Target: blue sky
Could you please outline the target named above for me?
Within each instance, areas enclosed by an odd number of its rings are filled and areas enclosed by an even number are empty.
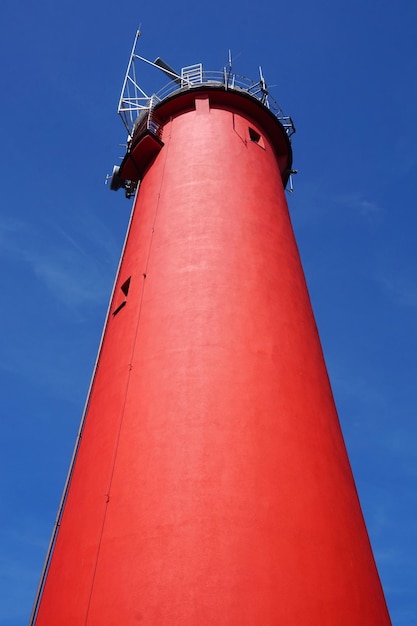
[[[3,299],[0,315],[0,382],[2,390],[0,575],[1,579],[0,626],[19,626],[27,623],[77,433],[131,204],[103,184],[121,154],[126,132],[115,112],[135,30],[142,23],[141,54],[153,60],[158,54],[176,68],[202,61],[206,69],[221,70],[231,48],[236,72],[256,79],[260,63],[272,94],[298,127],[294,140],[295,191],[288,200],[340,418],[374,552],[394,626],[410,626],[416,622],[417,471],[416,440],[417,309],[416,196],[417,5],[412,1],[341,0],[292,3],[229,1],[200,4],[191,2],[117,5],[106,1],[3,0],[0,46],[2,63],[1,152],[0,270]],[[144,73],[143,86],[151,91],[165,85],[165,76]]]

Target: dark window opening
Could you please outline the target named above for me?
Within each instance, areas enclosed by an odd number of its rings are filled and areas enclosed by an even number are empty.
[[[124,295],[127,297],[130,285],[131,277],[129,277],[121,286],[120,288]]]
[[[263,148],[265,148],[264,140],[263,139],[260,133],[259,133],[254,129],[250,127],[248,127],[250,141],[251,141]]]
[[[130,286],[131,277],[129,277],[120,287],[121,290],[126,299],[127,297]],[[127,301],[128,300],[123,300],[115,309],[112,313],[113,316],[117,315],[122,308],[126,305]]]
[[[126,300],[125,300],[113,311],[112,315],[115,316],[119,313],[119,312],[126,304]]]
[[[261,138],[261,135],[256,131],[253,128],[249,127],[249,132],[250,140],[256,143],[259,143]]]

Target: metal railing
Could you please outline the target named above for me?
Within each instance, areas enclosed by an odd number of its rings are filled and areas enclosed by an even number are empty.
[[[149,104],[148,108],[142,109],[141,110],[133,126],[132,131],[136,137],[140,136],[149,131],[155,136],[159,139],[161,139],[162,133],[162,125],[160,121],[153,111],[153,107],[155,103],[154,101]]]
[[[136,76],[135,61],[143,61],[148,64],[161,69],[158,65],[132,52],[131,58],[125,78],[118,108],[118,112],[130,136],[137,127],[138,120],[146,112],[151,112],[155,105],[176,93],[183,92],[203,86],[217,87],[231,91],[244,92],[260,102],[274,114],[282,125],[289,139],[294,133],[295,129],[291,116],[286,116],[276,101],[269,93],[260,67],[260,80],[256,82],[246,77],[232,72],[231,67],[225,68],[221,71],[204,71],[201,64],[184,68],[180,75],[173,71],[164,71],[173,78],[155,94],[149,97],[138,84]]]

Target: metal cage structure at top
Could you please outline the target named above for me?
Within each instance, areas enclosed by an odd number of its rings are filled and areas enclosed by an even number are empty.
[[[246,93],[260,102],[276,116],[289,138],[296,132],[291,116],[286,116],[274,98],[269,94],[261,67],[259,67],[259,80],[256,82],[246,77],[233,72],[230,54],[228,65],[221,71],[205,71],[201,63],[185,67],[178,73],[158,57],[154,62],[140,56],[137,52],[138,40],[141,34],[139,29],[136,34],[118,105],[118,112],[130,138],[139,118],[146,112],[151,111],[154,106],[175,93],[203,86],[217,87],[226,90],[232,90]],[[140,85],[138,78],[138,63],[145,63],[163,71],[170,78],[169,82],[156,93],[148,95]]]

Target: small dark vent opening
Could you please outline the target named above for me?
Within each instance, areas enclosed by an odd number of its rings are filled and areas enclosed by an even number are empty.
[[[249,136],[250,141],[254,143],[260,147],[265,150],[265,142],[263,136],[259,133],[253,128],[248,126],[248,130]]]
[[[249,134],[250,140],[256,143],[260,143],[261,137],[261,136],[257,131],[250,127],[249,128]]]
[[[122,308],[126,305],[126,301],[124,301],[113,311],[112,315],[115,316],[119,313]]]
[[[130,285],[131,277],[129,277],[120,287],[124,295],[127,296],[128,294]]]
[[[120,287],[121,291],[126,299],[127,297],[129,291],[131,278],[130,276]],[[125,299],[118,305],[112,313],[113,316],[117,315],[122,308],[126,305],[127,301],[128,300]]]

